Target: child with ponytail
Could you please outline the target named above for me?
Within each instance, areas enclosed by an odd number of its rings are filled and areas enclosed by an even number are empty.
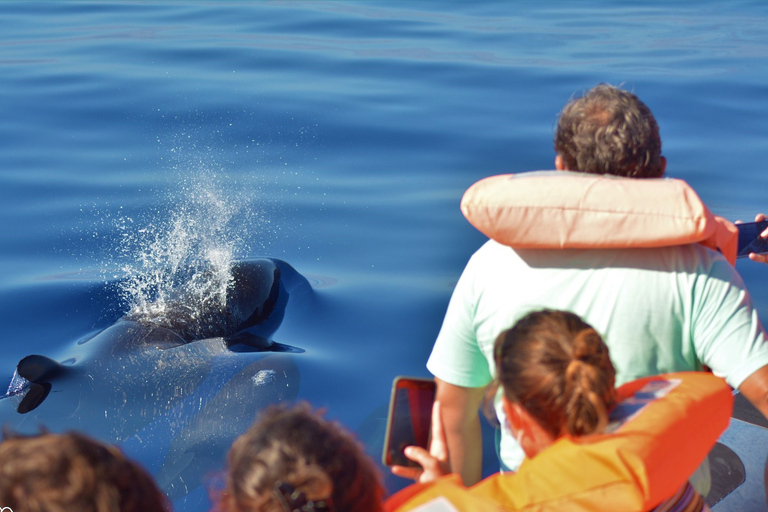
[[[488,397],[494,397],[499,386],[503,391],[503,405],[509,425],[518,438],[527,456],[531,457],[563,435],[584,436],[600,432],[607,426],[609,409],[615,404],[615,372],[606,346],[598,333],[576,315],[570,312],[545,310],[529,314],[498,336],[494,347],[497,375],[488,392]]]
[[[727,424],[732,400],[729,387],[721,379],[699,371],[654,378],[653,384],[679,382],[673,403],[681,398],[686,401],[684,411],[667,413],[669,405],[663,403],[638,423],[637,414],[624,420],[628,427],[615,436],[606,433],[611,411],[618,402],[626,398],[625,388],[615,389],[615,372],[607,347],[598,333],[577,315],[563,311],[544,310],[528,314],[496,338],[494,349],[496,376],[486,395],[488,404],[501,392],[501,402],[508,424],[501,427],[510,429],[528,457],[516,474],[507,473],[490,477],[451,501],[458,510],[615,510],[700,512],[709,510],[702,497],[686,482]],[[420,464],[422,469],[395,467],[393,473],[421,482],[388,500],[386,510],[404,512],[434,496],[454,496],[455,477],[440,478],[449,472],[447,447],[442,430],[438,402],[433,417],[433,437],[431,453],[417,447],[407,447],[406,456]],[[700,424],[702,418],[686,417],[696,412],[717,425],[696,441],[696,448],[684,453],[670,453],[659,449],[653,440],[655,424],[667,422],[657,430],[666,439],[689,440],[694,430],[686,422]],[[666,474],[646,476],[644,472],[660,472],[658,459],[685,457],[689,463],[679,468],[660,468]],[[641,443],[649,443],[650,448],[633,449]],[[452,485],[432,485],[445,482],[454,478]]]

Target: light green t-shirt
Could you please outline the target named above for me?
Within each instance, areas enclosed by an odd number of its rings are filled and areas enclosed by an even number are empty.
[[[464,387],[483,387],[490,383],[494,374],[493,347],[496,336],[529,312],[546,308],[571,311],[579,315],[603,336],[617,372],[617,385],[642,377],[670,372],[700,370],[705,364],[735,388],[755,371],[768,363],[768,345],[764,331],[742,280],[735,270],[721,255],[698,244],[655,249],[557,250],[513,249],[489,240],[473,255],[456,285],[440,332],[427,365],[433,375],[451,384]],[[502,426],[499,450],[502,467],[516,469],[525,456],[505,426],[502,407],[497,403],[496,411]]]

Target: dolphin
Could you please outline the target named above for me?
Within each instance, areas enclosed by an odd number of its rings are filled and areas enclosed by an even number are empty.
[[[219,467],[232,440],[248,427],[259,410],[272,403],[295,400],[301,378],[294,358],[304,350],[276,342],[271,338],[280,326],[289,303],[312,300],[312,289],[305,278],[284,261],[273,259],[259,259],[236,262],[232,269],[232,283],[227,292],[226,308],[214,308],[203,317],[204,325],[193,325],[181,314],[173,313],[159,321],[127,315],[102,331],[76,341],[55,358],[37,353],[20,359],[7,396],[0,398],[0,422],[16,432],[31,433],[43,428],[54,431],[76,430],[122,447],[127,454],[145,465],[155,476],[160,486],[172,499],[179,499],[200,485],[211,467]]]

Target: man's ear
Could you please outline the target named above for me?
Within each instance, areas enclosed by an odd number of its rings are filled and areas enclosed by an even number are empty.
[[[567,170],[564,163],[562,156],[559,154],[555,156],[555,169],[559,171],[563,171]]]

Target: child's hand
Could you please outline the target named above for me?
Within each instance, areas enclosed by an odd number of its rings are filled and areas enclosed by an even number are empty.
[[[440,477],[450,473],[450,468],[448,462],[448,452],[442,425],[439,402],[436,401],[433,406],[432,417],[432,436],[429,452],[421,447],[413,446],[406,447],[404,453],[407,458],[419,464],[421,468],[398,466],[392,466],[392,474],[424,483],[432,482]]]

